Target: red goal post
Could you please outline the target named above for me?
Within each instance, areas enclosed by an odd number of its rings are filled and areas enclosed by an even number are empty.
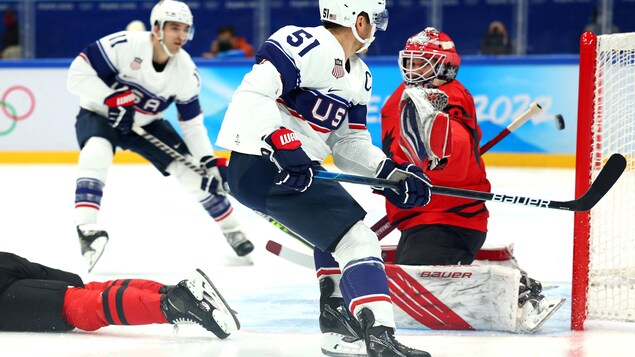
[[[586,191],[599,172],[604,162],[614,153],[619,153],[626,157],[628,163],[625,172],[613,188],[591,211],[575,213],[572,292],[572,312],[571,329],[583,330],[586,322],[590,320],[635,322],[635,166],[633,161],[635,157],[635,33],[603,35],[598,36],[586,31],[580,38],[580,52],[575,194],[577,198]]]

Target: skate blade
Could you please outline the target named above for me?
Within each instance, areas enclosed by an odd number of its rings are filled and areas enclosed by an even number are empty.
[[[196,269],[196,272],[194,280],[201,280],[202,292],[200,299],[198,295],[196,298],[200,300],[204,299],[208,301],[218,309],[218,313],[222,315],[212,315],[221,328],[228,333],[234,332],[240,330],[240,323],[236,315],[234,310],[230,308],[226,301],[205,273],[201,269]]]
[[[566,299],[565,298],[562,298],[558,299],[548,299],[549,305],[546,309],[546,311],[537,325],[532,329],[528,332],[534,332],[540,328],[558,309],[562,306]]]
[[[338,357],[354,357],[367,356],[365,341],[360,339],[355,339],[352,337],[336,333],[322,333],[321,349],[323,354],[327,356]]]
[[[108,241],[108,237],[100,237],[95,239],[90,246],[92,250],[86,252],[83,256],[88,266],[88,272],[91,273],[94,267],[99,260],[103,253],[106,245]]]
[[[546,321],[550,317],[561,307],[565,300],[564,298],[558,299],[549,299],[545,298],[547,303],[541,312],[536,315],[535,310],[526,318],[522,324],[517,330],[518,333],[533,333],[537,331]]]
[[[254,265],[254,261],[252,255],[253,254],[248,254],[238,258],[246,264],[244,265]]]

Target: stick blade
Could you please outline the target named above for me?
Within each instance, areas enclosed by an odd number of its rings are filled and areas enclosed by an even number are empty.
[[[626,167],[627,163],[626,159],[620,154],[612,154],[592,184],[588,191],[571,205],[571,209],[574,211],[587,211],[593,208],[599,201],[614,185],[622,174]]]
[[[312,255],[305,254],[285,246],[284,246],[277,242],[269,240],[266,245],[266,250],[273,254],[278,256],[283,259],[295,264],[302,266],[309,269],[315,269],[314,261]]]

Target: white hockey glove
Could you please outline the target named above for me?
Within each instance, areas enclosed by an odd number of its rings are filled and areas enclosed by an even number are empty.
[[[202,178],[201,187],[202,190],[217,195],[226,195],[229,191],[229,187],[227,181],[227,172],[228,160],[224,158],[209,155],[203,157],[200,159],[201,167],[206,170],[207,174]]]
[[[427,169],[431,170],[444,167],[451,153],[452,135],[449,116],[440,110],[447,105],[447,95],[442,91],[435,89],[425,89],[417,87],[412,87],[404,90],[401,102],[401,119],[399,143],[409,161],[420,167],[426,167],[424,161],[428,159]]]

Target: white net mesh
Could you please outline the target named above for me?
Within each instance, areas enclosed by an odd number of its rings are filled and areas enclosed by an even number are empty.
[[[625,172],[614,187],[591,212],[589,282],[587,306],[587,318],[591,320],[606,320],[635,321],[635,125],[635,33],[598,36],[597,59],[597,67],[595,75],[594,123],[592,127],[593,141],[591,153],[592,163],[591,175],[594,180],[604,162],[612,153],[619,153],[625,156],[628,162]]]

